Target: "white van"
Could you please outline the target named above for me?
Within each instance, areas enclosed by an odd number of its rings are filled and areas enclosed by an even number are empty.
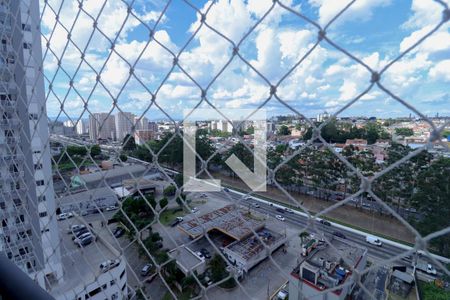
[[[379,238],[372,236],[366,236],[366,242],[371,244],[374,245],[381,247],[382,246],[382,242],[379,239]]]

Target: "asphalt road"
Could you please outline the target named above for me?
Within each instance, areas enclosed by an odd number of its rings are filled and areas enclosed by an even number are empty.
[[[347,240],[351,241],[368,249],[368,255],[378,261],[384,261],[406,252],[406,250],[386,243],[384,243],[381,247],[370,244],[366,242],[366,236],[361,235],[354,232],[339,228],[337,228],[332,225],[330,226],[324,225],[316,221],[314,225],[318,235],[323,232],[326,238],[330,237],[336,230],[344,234]],[[223,192],[208,192],[213,196],[225,200],[230,200],[238,202],[242,206],[248,207],[260,213],[274,217],[276,215],[281,215],[285,218],[285,222],[296,225],[302,228],[306,228],[308,224],[308,217],[288,212],[281,213],[277,211],[277,207],[257,201],[254,198],[241,200],[242,196],[231,191],[227,193]],[[401,258],[396,262],[400,265],[411,266],[411,260],[405,258]],[[421,273],[420,276],[427,280],[435,279],[432,276]],[[310,226],[307,231],[314,232],[314,228]],[[253,203],[258,203],[260,207],[255,207]],[[438,270],[438,275],[443,273]]]

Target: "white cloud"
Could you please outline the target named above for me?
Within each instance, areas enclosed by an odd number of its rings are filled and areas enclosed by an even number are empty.
[[[361,0],[353,3],[335,22],[341,24],[346,21],[352,20],[353,21],[366,21],[370,20],[373,14],[373,10],[378,7],[388,6],[392,2],[389,0]],[[312,6],[319,7],[319,22],[321,25],[325,25],[339,13],[343,9],[352,1],[321,0],[309,0],[309,2]]]
[[[450,59],[446,60],[441,61],[431,68],[429,72],[430,77],[436,80],[450,82]]]

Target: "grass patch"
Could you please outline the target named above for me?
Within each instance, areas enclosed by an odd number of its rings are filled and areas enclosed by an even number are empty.
[[[412,247],[414,246],[414,244],[406,242],[402,240],[396,239],[386,235],[377,232],[373,232],[364,228],[343,222],[339,220],[325,216],[321,216],[322,219],[325,219],[335,223],[361,231],[370,234],[375,234],[380,237],[396,242],[402,244]],[[258,194],[253,193],[252,195],[256,196],[263,199],[273,203],[288,207],[294,210],[304,213],[304,211],[292,205],[284,203],[268,197]],[[222,181],[222,185],[237,191],[244,193],[248,193],[248,191],[233,187],[223,182]]]
[[[446,291],[445,289],[437,287],[433,282],[427,282],[419,281],[419,289],[422,299],[427,300],[446,300],[450,299],[450,291]]]
[[[177,209],[168,209],[162,212],[159,217],[161,223],[166,226],[170,225],[175,219],[177,217],[181,216],[181,217],[185,215],[185,212],[181,209],[179,208],[175,208]]]

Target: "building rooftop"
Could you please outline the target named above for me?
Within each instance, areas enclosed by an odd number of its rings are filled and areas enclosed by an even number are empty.
[[[104,186],[105,181],[109,186],[115,185],[119,185],[125,180],[133,179],[139,177],[143,175],[153,175],[152,167],[139,164],[133,164],[129,165],[120,167],[115,167],[111,169],[87,174],[76,175],[71,178],[71,186],[75,187],[78,186],[82,186],[86,185],[88,188],[93,187]]]
[[[286,238],[284,235],[280,234],[266,228],[256,231],[260,239],[259,240],[256,236],[252,235],[245,239],[240,241],[237,241],[226,247],[243,258],[243,259],[248,260],[259,253],[264,250],[265,246],[261,243],[260,238],[265,244],[265,245],[269,247]]]
[[[190,249],[183,245],[182,247],[174,249],[169,252],[169,256],[172,258],[176,259],[176,261],[181,270],[186,274],[188,274],[191,270],[195,270],[199,265],[204,264],[205,264],[205,261],[199,257]]]
[[[100,198],[113,197],[117,198],[116,195],[112,189],[108,187],[103,187],[99,188],[93,189],[78,191],[80,192],[71,192],[70,194],[64,195],[58,198],[56,202],[60,205],[75,204],[75,205],[79,203],[86,202],[91,202],[95,200]]]
[[[214,229],[219,231],[237,240],[241,240],[253,233],[252,230],[256,231],[264,227],[264,222],[251,218],[244,212],[239,210],[233,205],[229,205],[202,215],[198,217],[198,221],[195,219],[187,220],[177,227],[187,234],[192,238],[196,238],[202,235],[204,231],[207,232]]]
[[[84,224],[80,221],[78,221],[76,217],[58,222],[60,234],[60,243],[62,255],[61,258],[64,274],[63,281],[50,287],[50,293],[57,299],[63,296],[68,296],[68,292],[73,293],[74,299],[77,294],[82,294],[87,286],[96,280],[101,273],[99,267],[101,263],[109,260],[122,259],[119,267],[124,268],[125,261],[121,257],[121,253],[102,238],[102,233],[95,229],[90,230],[99,237],[96,241],[82,248],[77,247],[72,240],[72,234],[68,234],[69,226],[76,224]],[[113,275],[110,280],[114,280]]]
[[[347,275],[351,274],[352,270],[357,268],[364,255],[367,253],[367,249],[347,240],[335,237],[328,241],[333,247],[325,242],[319,242],[314,250],[311,251],[300,263],[293,271],[291,274],[296,277],[307,281],[316,286],[320,289],[324,289],[334,287],[345,282]]]

